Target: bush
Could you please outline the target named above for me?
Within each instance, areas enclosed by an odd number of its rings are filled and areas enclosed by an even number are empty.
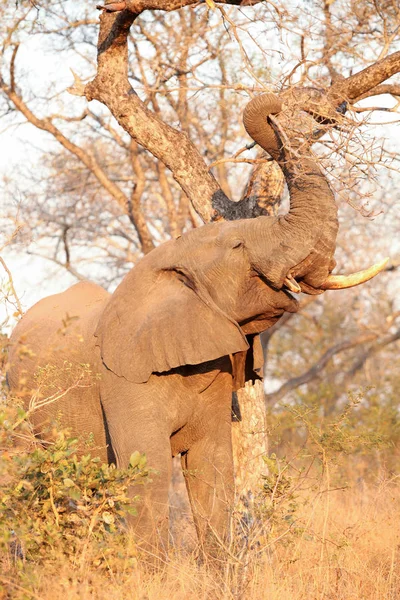
[[[98,566],[103,564],[113,547],[122,553],[125,544],[123,532],[125,518],[130,513],[135,513],[134,500],[128,496],[128,488],[133,484],[143,483],[147,480],[146,457],[137,452],[132,455],[128,469],[118,469],[113,465],[104,464],[87,453],[80,457],[77,439],[72,438],[65,432],[58,433],[55,441],[46,448],[37,445],[33,450],[16,448],[13,444],[18,436],[28,437],[29,425],[21,408],[6,405],[0,411],[0,505],[0,547],[5,553],[10,547],[17,558],[33,560],[59,561],[63,556],[75,565],[81,566],[89,561]]]

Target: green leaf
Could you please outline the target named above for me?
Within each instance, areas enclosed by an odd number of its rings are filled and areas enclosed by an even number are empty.
[[[137,516],[137,509],[133,506],[128,506],[124,508],[124,512],[128,514],[133,516]]]
[[[138,467],[143,470],[147,463],[147,459],[146,455],[142,455],[139,461]]]
[[[75,486],[75,484],[73,480],[69,478],[64,478],[63,483],[65,487],[69,488]]]
[[[53,453],[52,459],[54,463],[59,461],[60,460],[65,457],[64,451],[57,451]]]
[[[115,518],[113,514],[112,513],[108,511],[104,511],[102,515],[102,518],[105,523],[109,525],[114,523],[115,522]]]
[[[80,489],[76,487],[72,489],[71,489],[69,493],[70,498],[73,500],[79,500],[81,497],[81,491],[79,490]]]
[[[132,468],[138,467],[139,464],[142,457],[142,456],[139,451],[136,451],[132,453],[130,457],[129,463]]]

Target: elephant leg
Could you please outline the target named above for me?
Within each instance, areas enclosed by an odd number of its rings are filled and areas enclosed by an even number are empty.
[[[169,489],[171,477],[172,466],[170,446],[169,442],[164,457],[157,460],[150,451],[146,453],[151,470],[149,477],[152,481],[143,485],[131,486],[130,495],[137,498],[134,507],[138,513],[129,519],[129,526],[132,530],[136,541],[144,552],[149,554],[150,563],[153,557],[167,557],[169,544]]]
[[[228,533],[230,513],[234,497],[234,487],[230,427],[228,432],[219,431],[219,439],[211,439],[207,436],[192,446],[182,457],[182,466],[200,545],[205,555],[218,555],[219,551],[228,540]]]
[[[206,414],[206,433],[191,445],[188,451],[182,455],[182,466],[200,544],[203,554],[216,557],[222,553],[223,547],[228,540],[230,515],[234,497],[234,480],[231,429],[231,383],[229,378],[229,385],[223,397],[215,398]]]
[[[128,382],[122,382],[113,392],[113,397],[110,403],[102,397],[112,445],[118,468],[126,468],[133,453],[137,451],[146,455],[149,478],[130,487],[129,492],[136,514],[128,517],[128,526],[134,535],[134,539],[149,556],[166,556],[168,548],[169,507],[168,496],[172,466],[170,435],[163,418],[159,413],[163,412],[150,399],[136,398],[134,394],[129,396],[124,387],[129,388]]]
[[[129,529],[133,532],[135,540],[146,553],[157,556],[166,556],[168,552],[169,531],[169,504],[168,497],[172,466],[170,441],[169,436],[165,435],[160,440],[160,432],[146,426],[146,431],[141,432],[135,431],[131,440],[119,438],[116,443],[112,440],[112,444],[117,457],[117,465],[122,468],[128,467],[130,455],[137,450],[142,453],[146,454],[148,467],[150,470],[149,481],[131,486],[129,490],[129,495],[134,501],[133,505],[137,515],[130,516],[128,520]],[[154,439],[157,439],[157,449],[154,448]]]

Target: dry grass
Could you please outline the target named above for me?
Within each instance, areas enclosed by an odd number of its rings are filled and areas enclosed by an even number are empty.
[[[64,562],[56,566],[29,564],[15,566],[11,560],[3,562],[3,571],[0,577],[0,598],[40,598],[44,600],[134,599],[147,600],[198,600],[220,598],[240,598],[252,600],[329,600],[388,600],[400,597],[399,543],[399,528],[400,488],[395,481],[384,480],[377,486],[360,486],[323,493],[302,494],[296,517],[297,530],[289,532],[278,540],[272,534],[264,546],[251,550],[241,565],[231,563],[224,572],[215,574],[204,566],[199,567],[193,554],[173,552],[170,561],[161,572],[149,573],[140,561],[136,564],[119,562],[114,564],[111,556],[106,572],[86,565],[78,571]]]
[[[305,534],[285,548],[281,547],[274,552],[274,560],[264,565],[259,574],[260,580],[268,591],[267,595],[258,593],[256,588],[250,598],[267,598],[271,600],[323,598],[342,599],[381,599],[397,598],[400,591],[398,558],[399,536],[398,520],[400,501],[400,491],[391,486],[383,484],[373,491],[356,489],[328,493],[330,498],[322,496],[317,504],[309,506],[304,515],[307,520]]]
[[[306,423],[308,435],[301,448],[297,442],[289,439],[280,449],[280,454],[294,457],[289,461],[271,454],[264,458],[270,474],[259,481],[263,486],[259,503],[247,510],[248,522],[256,524],[247,530],[235,521],[233,541],[226,554],[226,565],[218,571],[211,565],[198,565],[194,533],[184,492],[184,483],[179,469],[174,469],[171,518],[174,544],[168,562],[159,570],[150,570],[132,541],[126,540],[117,528],[95,545],[93,535],[85,533],[85,521],[81,522],[80,538],[75,523],[67,537],[57,521],[58,536],[50,529],[23,561],[12,558],[9,543],[9,519],[0,524],[0,547],[8,549],[0,555],[0,599],[83,600],[265,600],[397,600],[400,596],[400,578],[399,551],[400,477],[395,475],[400,464],[397,439],[392,435],[382,444],[370,427],[353,428],[351,421],[339,415],[319,429],[311,422]],[[14,439],[16,427],[25,435],[27,424],[15,405],[3,410],[0,465],[0,506],[9,492],[12,481],[23,481],[28,475],[41,478],[56,461],[61,474],[58,483],[60,524],[71,488],[68,477],[76,476],[74,462],[54,457],[60,453],[57,441],[43,456],[16,450]],[[17,511],[16,523],[26,523],[26,500],[14,491],[12,497]],[[110,481],[107,491],[119,497],[121,489],[114,481],[113,473],[108,473]],[[37,513],[42,531],[44,522],[48,527],[51,512]],[[90,481],[96,481],[98,466],[86,465]],[[12,452],[25,457],[22,465],[11,460]],[[59,435],[67,458],[71,449]],[[30,533],[26,535],[39,537],[37,529]],[[34,510],[44,510],[44,502]],[[46,484],[41,492],[46,497]],[[75,483],[84,485],[78,477]]]

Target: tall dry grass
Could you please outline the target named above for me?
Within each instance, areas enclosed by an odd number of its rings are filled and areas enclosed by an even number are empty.
[[[240,563],[227,556],[227,567],[216,573],[206,565],[198,566],[194,554],[176,549],[172,551],[169,562],[157,573],[148,571],[139,559],[133,566],[131,561],[115,561],[111,553],[106,570],[99,570],[89,564],[74,568],[61,557],[59,563],[51,563],[16,564],[10,555],[2,560],[2,572],[0,576],[0,598],[40,598],[44,600],[87,600],[95,598],[102,600],[124,600],[128,598],[144,600],[191,600],[241,598],[251,600],[309,600],[313,599],[352,600],[393,600],[400,597],[399,533],[400,489],[396,479],[386,479],[375,485],[354,485],[345,489],[315,492],[312,480],[309,492],[302,492],[294,526],[288,528],[283,536],[280,527],[278,537],[271,534],[266,542],[249,550]]]
[[[370,424],[368,404],[362,413],[362,398],[351,402],[329,420],[320,418],[318,408],[312,412],[309,407],[292,407],[280,415],[280,425],[271,421],[271,446],[282,458],[272,454],[264,460],[269,474],[260,479],[258,493],[252,502],[239,501],[232,518],[232,539],[225,551],[225,561],[218,570],[214,564],[199,564],[195,537],[181,483],[176,484],[171,498],[172,546],[168,561],[160,569],[148,568],[146,558],[117,525],[129,479],[136,476],[137,463],[123,476],[105,468],[99,478],[97,465],[88,459],[80,463],[74,454],[74,447],[62,436],[43,453],[31,454],[25,447],[15,450],[15,434],[25,439],[31,435],[26,415],[13,402],[0,405],[0,599],[73,600],[226,600],[397,600],[400,596],[399,536],[400,488],[397,426],[390,411]],[[96,502],[90,502],[72,490],[91,488],[97,488]],[[9,532],[15,526],[21,532],[16,544]],[[68,513],[71,504],[82,505],[86,513],[79,512],[79,507]],[[47,484],[43,475],[60,473]],[[389,423],[394,423],[392,431],[385,431]],[[48,485],[53,494],[49,502]],[[103,492],[105,478],[109,487]],[[6,521],[10,514],[14,523]],[[45,524],[46,534],[40,537]],[[32,527],[26,527],[31,517]]]

